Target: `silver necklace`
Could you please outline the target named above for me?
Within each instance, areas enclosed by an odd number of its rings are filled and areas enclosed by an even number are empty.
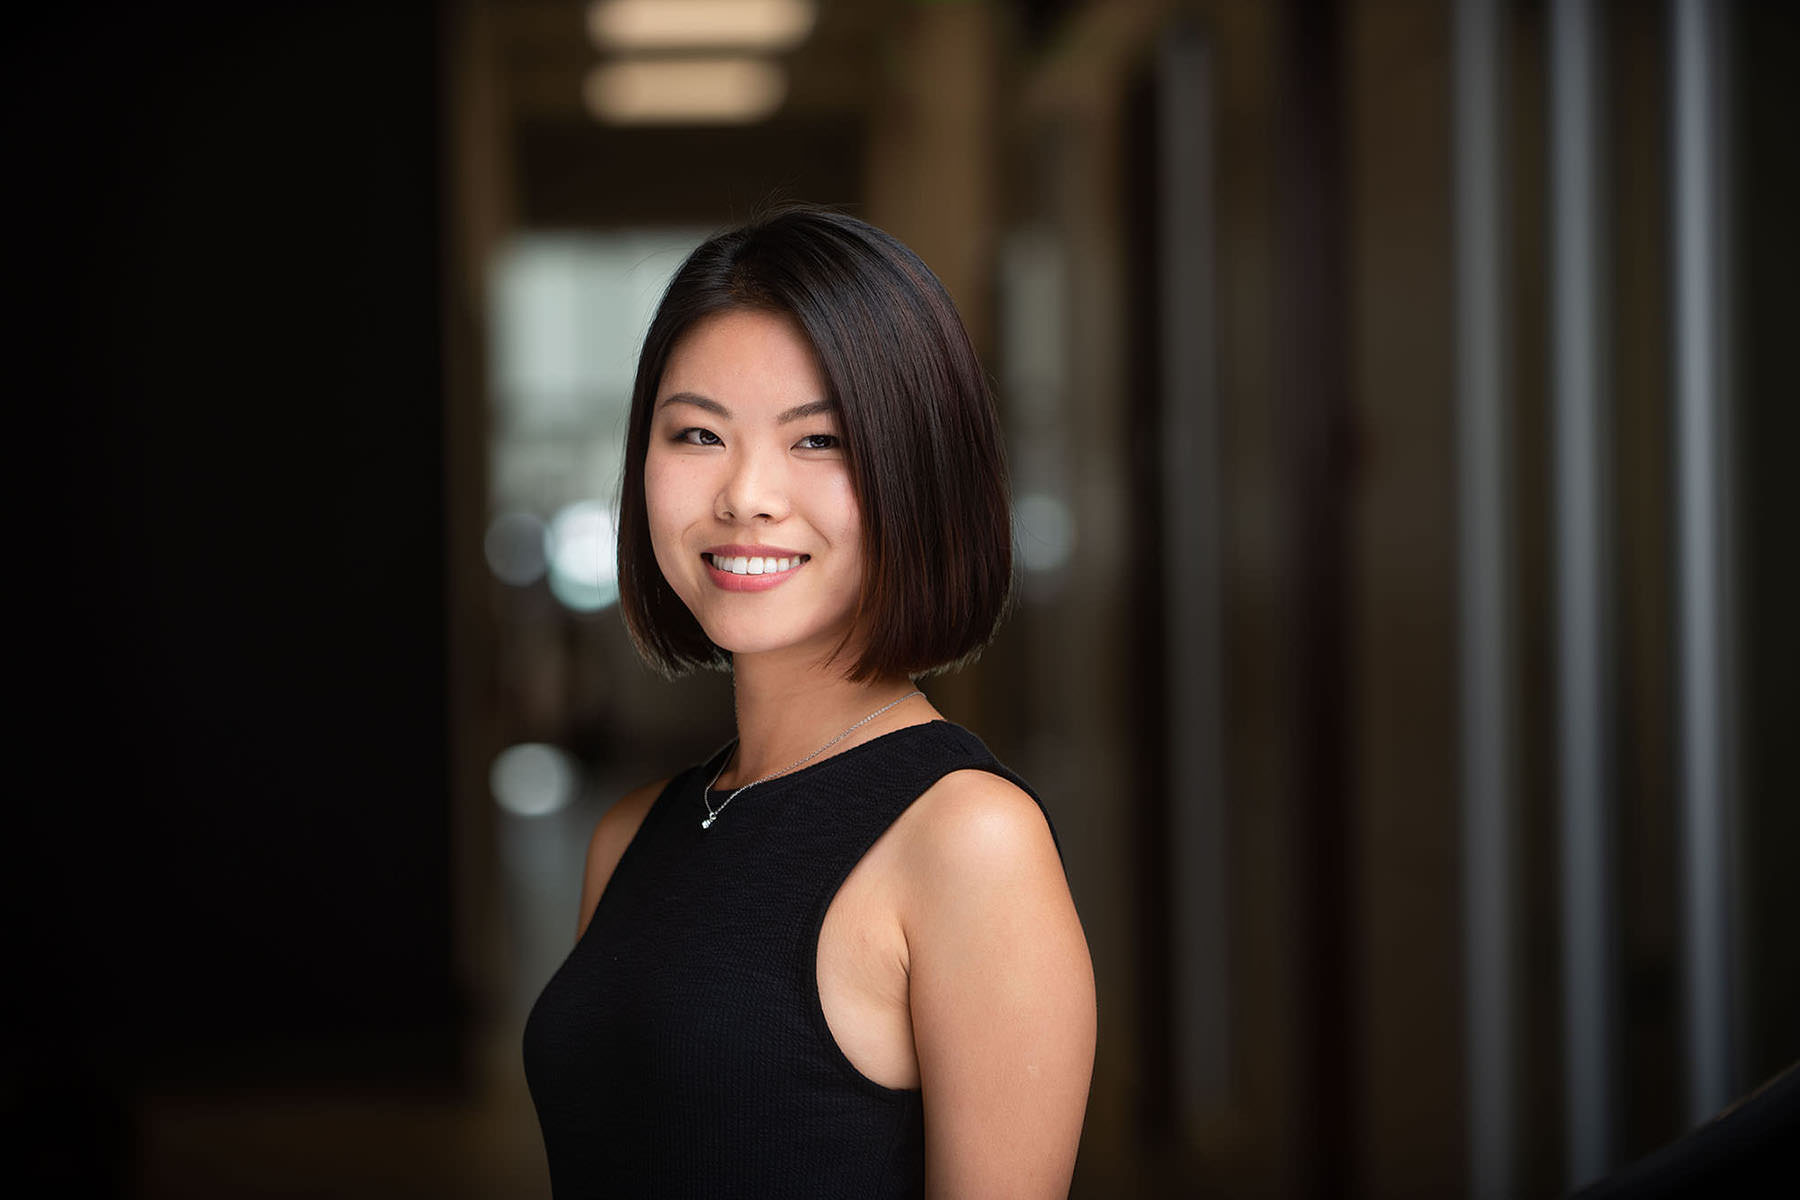
[[[709,815],[699,823],[703,830],[708,829],[729,804],[745,791],[752,787],[790,773],[821,755],[857,729],[867,724],[913,696],[921,696],[922,692],[915,689],[871,713],[844,730],[818,749],[783,769],[752,781],[737,788],[715,809],[710,802],[710,795],[731,755],[727,754],[702,796]]]

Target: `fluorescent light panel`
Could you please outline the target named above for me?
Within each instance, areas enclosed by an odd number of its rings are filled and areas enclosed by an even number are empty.
[[[620,52],[708,49],[730,49],[775,53],[791,49],[809,36],[816,19],[816,5],[810,0],[595,0],[588,8],[588,29],[593,40],[602,50]]]
[[[584,81],[584,99],[591,113],[599,120],[615,124],[740,124],[758,121],[772,114],[784,100],[787,84],[785,71],[773,62],[746,56],[701,58],[625,60],[597,65]]]

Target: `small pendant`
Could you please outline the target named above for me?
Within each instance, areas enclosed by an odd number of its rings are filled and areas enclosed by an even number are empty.
[[[715,818],[713,815],[709,815],[707,818],[703,819],[700,825],[703,830],[710,828]]]

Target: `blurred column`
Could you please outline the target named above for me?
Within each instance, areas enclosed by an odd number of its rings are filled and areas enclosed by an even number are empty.
[[[1609,567],[1606,373],[1604,351],[1602,266],[1607,233],[1598,224],[1601,161],[1605,158],[1598,141],[1595,15],[1591,0],[1556,0],[1549,15],[1549,55],[1551,360],[1557,748],[1562,917],[1563,1047],[1568,1185],[1578,1186],[1604,1173],[1611,1161],[1615,1025],[1609,743],[1611,728],[1606,684],[1609,637],[1605,585]]]
[[[1729,476],[1724,343],[1730,289],[1725,284],[1725,162],[1721,98],[1725,45],[1720,26],[1722,7],[1703,0],[1673,0],[1670,10],[1672,148],[1672,327],[1678,666],[1678,751],[1681,823],[1682,960],[1688,1121],[1696,1124],[1720,1110],[1733,1095],[1732,1019],[1734,962],[1731,919],[1732,803],[1730,756],[1732,687],[1727,629],[1731,551],[1724,482]]]
[[[1507,480],[1510,468],[1509,381],[1506,375],[1504,180],[1502,176],[1504,54],[1497,0],[1459,0],[1454,19],[1454,154],[1456,223],[1457,365],[1456,369],[1461,782],[1465,941],[1464,982],[1468,1085],[1469,1191],[1474,1200],[1499,1200],[1514,1194],[1516,1010],[1511,679],[1510,552]]]
[[[1160,216],[1163,405],[1162,466],[1166,611],[1180,616],[1166,623],[1168,744],[1171,748],[1169,821],[1170,943],[1173,951],[1174,1099],[1178,1115],[1187,1122],[1230,1103],[1229,966],[1221,634],[1222,574],[1217,373],[1214,304],[1214,123],[1212,58],[1204,39],[1194,30],[1178,26],[1161,40],[1157,59]]]
[[[445,219],[442,253],[443,374],[447,616],[453,846],[457,895],[456,953],[458,973],[469,994],[484,998],[504,969],[504,949],[489,914],[501,908],[503,884],[497,873],[495,812],[486,781],[498,740],[493,672],[495,633],[489,605],[491,580],[482,552],[488,509],[487,299],[489,261],[514,219],[513,164],[503,88],[496,56],[500,40],[492,0],[458,0],[440,9]],[[496,1041],[507,1041],[505,1027],[489,1022]],[[516,1046],[492,1046],[493,1055],[516,1053]]]
[[[987,0],[944,0],[940,3],[904,5],[897,11],[883,60],[888,72],[871,107],[867,169],[868,219],[913,248],[944,284],[956,304],[977,351],[986,359],[993,353],[992,284],[994,266],[998,151],[995,136],[995,16]],[[927,690],[951,716],[976,723],[978,672],[962,671],[934,676]]]
[[[1360,939],[1350,720],[1350,523],[1354,432],[1350,404],[1345,3],[1289,0],[1280,7],[1281,46],[1276,75],[1278,216],[1276,310],[1289,344],[1305,351],[1283,355],[1276,368],[1277,421],[1281,431],[1286,515],[1284,696],[1291,715],[1294,861],[1298,871],[1298,936],[1292,949],[1299,1001],[1296,1055],[1298,1194],[1322,1198],[1355,1195],[1363,1181],[1356,1137],[1361,987],[1353,948]]]
[[[915,249],[949,289],[979,351],[991,351],[991,291],[997,187],[995,21],[992,5],[981,0],[944,0],[904,6],[885,60],[891,72],[871,113],[868,170],[869,219]]]

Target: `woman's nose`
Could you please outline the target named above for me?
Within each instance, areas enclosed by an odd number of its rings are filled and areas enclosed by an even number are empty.
[[[718,496],[716,506],[719,519],[737,521],[778,520],[786,516],[788,509],[784,470],[781,464],[770,460],[768,455],[751,452],[740,452],[735,454]]]

